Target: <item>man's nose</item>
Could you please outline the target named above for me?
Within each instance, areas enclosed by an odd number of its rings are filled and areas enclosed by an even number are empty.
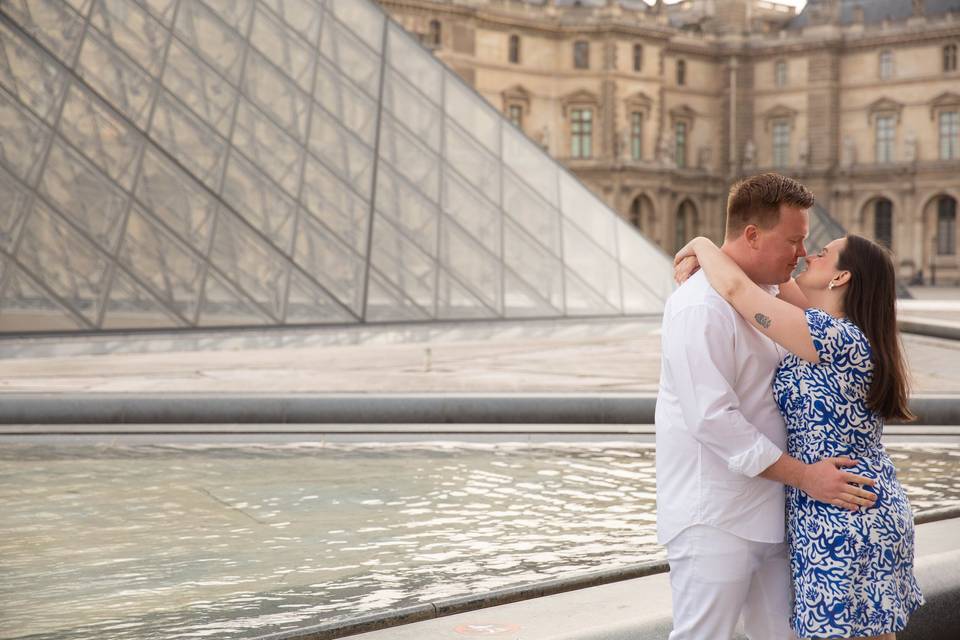
[[[798,248],[797,255],[799,257],[803,257],[807,255],[807,254],[804,243],[801,243]]]

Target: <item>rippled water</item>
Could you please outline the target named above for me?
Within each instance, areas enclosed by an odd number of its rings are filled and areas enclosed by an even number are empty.
[[[0,638],[242,638],[455,596],[662,557],[654,537],[654,449],[639,445],[293,445],[193,445],[82,447],[0,445]],[[960,502],[960,447],[889,446],[916,511]]]

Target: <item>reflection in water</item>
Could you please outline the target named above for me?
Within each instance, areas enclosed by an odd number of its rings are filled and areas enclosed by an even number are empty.
[[[189,445],[89,447],[0,445],[0,638],[239,638],[332,621],[456,595],[462,595],[663,557],[654,537],[654,449],[639,445],[297,445]],[[960,502],[960,480],[956,476],[960,447],[889,446],[916,511]]]

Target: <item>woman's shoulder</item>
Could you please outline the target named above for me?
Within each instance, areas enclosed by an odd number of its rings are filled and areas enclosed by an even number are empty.
[[[811,336],[822,360],[824,355],[844,351],[850,348],[865,349],[869,354],[870,350],[869,342],[862,330],[853,322],[846,318],[836,317],[819,308],[812,307],[805,310]]]

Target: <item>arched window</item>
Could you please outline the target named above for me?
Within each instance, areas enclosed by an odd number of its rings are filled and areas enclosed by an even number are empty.
[[[674,251],[678,251],[697,233],[697,212],[695,207],[690,200],[684,200],[680,205],[677,210],[675,225],[675,244]]]
[[[642,209],[641,196],[637,196],[632,202],[630,208],[630,222],[638,229],[642,231],[642,219],[641,215]]]
[[[634,72],[639,72],[642,70],[643,62],[643,46],[639,44],[634,44],[633,49],[633,68]]]
[[[510,35],[509,40],[509,62],[515,64],[519,64],[520,60],[520,37],[517,35]]]
[[[937,224],[936,233],[937,255],[956,255],[956,200],[949,196],[941,196],[938,201],[937,206]]]
[[[437,48],[441,45],[442,37],[442,27],[439,20],[434,19],[429,22],[429,43]]]
[[[686,66],[685,61],[681,59],[677,61],[676,66],[676,79],[677,85],[685,85]]]
[[[892,247],[893,234],[892,217],[892,202],[885,197],[876,201],[874,208],[874,237],[877,242],[888,248]]]
[[[947,72],[956,71],[957,69],[957,60],[958,48],[956,44],[950,44],[943,47],[943,71]]]

